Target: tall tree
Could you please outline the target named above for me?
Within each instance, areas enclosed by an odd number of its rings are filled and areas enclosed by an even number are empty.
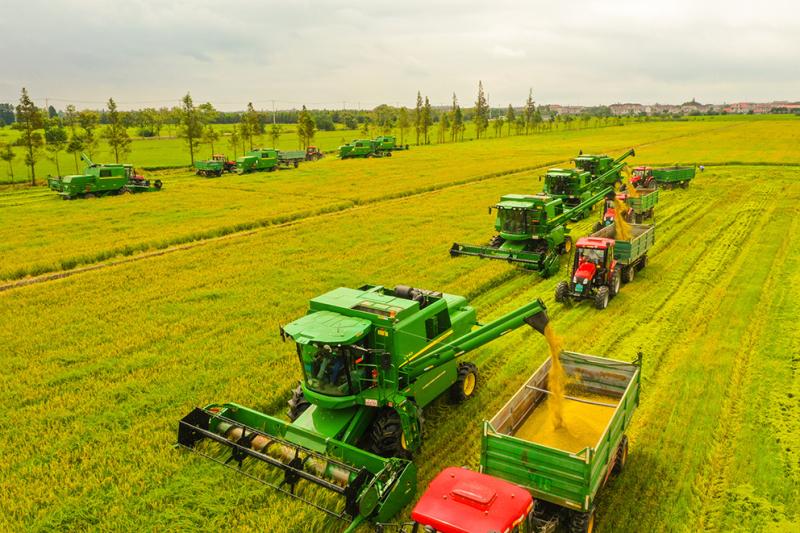
[[[5,143],[0,142],[0,158],[8,163],[11,181],[13,184],[14,178],[13,165],[13,161],[16,156],[11,144]]]
[[[495,136],[497,137],[501,137],[502,135],[502,130],[504,123],[504,117],[502,116],[498,116],[494,121]]]
[[[15,121],[14,106],[9,103],[0,103],[0,124],[5,125],[9,125],[14,123]]]
[[[425,144],[430,144],[429,131],[430,127],[433,123],[432,110],[428,97],[426,96],[424,101],[424,105],[422,111],[421,125]]]
[[[453,116],[453,124],[452,128],[454,132],[454,139],[455,141],[459,140],[463,141],[463,138],[465,127],[463,115],[463,112],[460,106],[456,104],[456,107]]]
[[[297,125],[298,129],[298,135],[303,149],[307,148],[310,145],[314,138],[316,130],[316,125],[313,118],[304,104],[298,117],[298,121]]]
[[[179,135],[186,141],[190,154],[191,165],[194,166],[195,156],[203,131],[203,125],[200,113],[193,103],[189,92],[181,99],[180,116],[180,124]]]
[[[397,125],[400,132],[400,144],[404,146],[404,141],[405,133],[410,126],[410,123],[408,109],[405,107],[401,107],[398,114],[398,120]]]
[[[418,91],[414,115],[416,138],[416,145],[419,145],[422,123],[423,100],[420,91]]]
[[[47,110],[48,114],[48,118],[52,119],[58,116],[58,113],[55,108],[51,105],[49,105]]]
[[[215,150],[214,145],[220,138],[220,133],[214,128],[212,124],[206,124],[203,130],[202,138],[202,142],[210,144],[211,154],[213,158]]]
[[[254,150],[253,138],[261,133],[261,119],[258,112],[254,108],[252,102],[249,102],[246,110],[242,118],[242,122],[245,126],[244,130],[249,143],[250,150]]]
[[[276,123],[271,126],[270,131],[270,140],[271,138],[273,148],[277,148],[279,139],[283,131],[282,126]]]
[[[482,84],[482,81],[479,81],[479,86],[477,99],[475,103],[474,115],[474,119],[476,130],[476,137],[479,139],[488,126],[489,112],[489,106],[487,102]]]
[[[100,117],[96,111],[90,110],[81,110],[78,115],[78,121],[84,132],[82,136],[82,140],[83,150],[87,152],[90,157],[92,157],[97,147],[98,141],[95,131],[98,126]]]
[[[511,130],[512,126],[516,121],[516,117],[515,112],[512,105],[509,103],[506,114],[505,120],[508,125],[508,136],[511,136]]]
[[[68,140],[68,135],[67,131],[62,125],[60,120],[57,116],[54,118],[47,119],[45,123],[45,137],[46,143],[45,148],[50,155],[50,159],[54,161],[58,175],[61,176],[59,157],[59,153],[65,150]]]
[[[22,133],[17,143],[25,149],[25,164],[30,168],[31,174],[31,185],[36,185],[35,165],[40,156],[41,149],[44,143],[42,135],[38,130],[44,126],[43,115],[30,98],[26,89],[23,87],[19,103],[16,107],[16,123],[12,126]]]
[[[450,128],[450,122],[449,113],[444,112],[440,114],[439,125],[438,143],[446,143],[447,141],[448,132]]]
[[[108,112],[107,113],[108,124],[105,129],[103,135],[114,154],[116,163],[119,163],[120,155],[127,155],[130,151],[131,140],[124,124],[122,115],[118,110],[117,105],[113,98],[109,98],[107,105]]]
[[[228,142],[234,153],[233,157],[234,161],[237,157],[238,144],[240,139],[239,128],[235,123],[232,128],[230,136]]]

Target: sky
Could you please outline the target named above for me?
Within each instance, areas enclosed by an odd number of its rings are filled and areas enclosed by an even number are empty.
[[[251,101],[259,109],[280,108],[370,108],[383,103],[412,106],[418,90],[436,105],[448,104],[454,91],[463,105],[472,106],[481,79],[492,106],[522,105],[530,88],[539,104],[593,105],[623,102],[680,103],[694,98],[703,103],[750,101],[800,100],[800,22],[794,3],[787,0],[660,0],[624,0],[432,1],[404,0],[357,2],[328,1],[160,0],[0,0],[5,21],[0,32],[0,102],[16,102],[24,86],[38,104],[101,108],[111,96],[125,109],[176,105],[188,90],[196,102],[209,101],[222,110],[241,110]]]

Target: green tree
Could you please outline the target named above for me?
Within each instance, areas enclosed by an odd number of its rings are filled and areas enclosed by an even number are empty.
[[[57,118],[48,119],[45,124],[45,137],[46,143],[45,148],[50,155],[50,159],[56,164],[57,175],[61,175],[59,158],[59,153],[66,149],[68,141],[68,134],[66,129],[61,124],[61,120]]]
[[[298,118],[297,127],[299,140],[302,148],[304,149],[308,147],[314,139],[316,131],[316,125],[313,118],[304,104]]]
[[[512,105],[509,103],[506,114],[505,120],[508,125],[508,136],[511,136],[511,130],[512,126],[516,121],[516,117],[515,112]]]
[[[202,142],[210,144],[211,154],[213,157],[215,150],[214,145],[220,138],[220,133],[214,128],[212,124],[207,124],[203,130],[202,138]]]
[[[475,103],[474,115],[474,119],[476,130],[476,136],[478,140],[488,127],[488,122],[489,106],[487,102],[482,84],[482,81],[479,81],[479,86],[477,99]]]
[[[122,116],[118,110],[117,105],[113,98],[109,98],[107,105],[108,113],[107,112],[108,123],[103,134],[109,146],[114,153],[116,163],[119,163],[120,155],[127,155],[130,151],[131,140],[128,134],[127,129],[123,123]]]
[[[439,121],[438,136],[438,143],[446,143],[449,129],[450,129],[450,124],[449,113],[445,112],[441,114]]]
[[[502,135],[502,130],[504,123],[504,117],[502,116],[498,116],[494,121],[495,136],[497,137],[501,137]]]
[[[356,130],[358,127],[358,122],[356,118],[353,114],[349,113],[344,116],[344,122],[346,129],[351,130]]]
[[[53,118],[58,117],[58,113],[54,107],[55,106],[49,105],[47,110],[48,114],[48,118],[52,119]]]
[[[99,115],[97,112],[90,110],[84,110],[79,112],[78,119],[80,126],[84,131],[83,135],[81,136],[83,148],[83,151],[87,152],[90,157],[92,157],[97,147],[98,141],[95,131],[99,123]]]
[[[38,130],[44,127],[43,114],[35,105],[29,96],[26,88],[23,87],[19,103],[16,107],[16,123],[11,127],[22,132],[17,143],[25,149],[25,164],[30,168],[31,174],[31,184],[36,186],[35,165],[41,154],[41,149],[44,143],[42,135]]]
[[[203,124],[201,114],[194,105],[189,92],[181,99],[180,116],[180,123],[179,136],[185,139],[190,153],[191,166],[194,166],[195,158],[195,154],[198,148],[203,132]]]
[[[425,144],[430,144],[429,133],[429,129],[433,123],[432,110],[428,97],[426,96],[424,100],[424,105],[422,109],[421,125],[422,129],[423,137]]]
[[[242,118],[242,123],[244,126],[245,135],[248,141],[250,150],[254,150],[253,138],[261,133],[261,122],[259,114],[254,108],[252,102],[249,102],[246,110]]]
[[[451,127],[451,138],[452,142],[457,142],[460,130],[463,125],[463,115],[460,111],[456,94],[453,92],[452,100],[452,104],[450,112],[451,120],[452,124]]]
[[[410,123],[408,109],[405,107],[401,107],[399,111],[398,116],[397,126],[399,130],[400,134],[400,144],[403,145],[404,143],[405,132],[407,131],[410,126]]]
[[[370,133],[370,127],[371,119],[368,117],[364,117],[362,124],[361,132],[364,137],[369,137]]]
[[[233,156],[234,161],[237,158],[238,144],[240,140],[239,129],[235,123],[232,128],[231,133],[228,140],[229,145],[233,151],[234,155]]]
[[[534,121],[536,112],[535,105],[532,94],[532,88],[531,88],[524,108],[525,132],[527,136],[531,132],[532,127],[535,123]]]
[[[416,145],[420,145],[420,137],[422,126],[422,122],[423,102],[422,97],[420,91],[418,91],[415,108],[414,117],[416,137]]]
[[[11,182],[13,183],[14,179],[13,164],[13,160],[15,159],[16,155],[10,143],[0,143],[0,158],[8,163]]]
[[[270,129],[270,138],[272,142],[273,148],[277,148],[279,139],[283,131],[281,124],[273,124]]]

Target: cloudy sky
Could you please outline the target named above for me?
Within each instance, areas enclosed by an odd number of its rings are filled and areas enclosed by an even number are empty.
[[[371,107],[381,103],[411,105],[418,89],[435,104],[446,103],[454,91],[464,103],[473,102],[479,78],[484,83],[492,105],[522,104],[531,86],[537,102],[587,105],[628,101],[678,103],[695,97],[700,102],[800,100],[800,21],[795,3],[787,0],[661,0],[587,1],[581,0],[463,1],[371,0],[367,2],[309,1],[177,0],[0,0],[5,21],[0,32],[0,101],[16,101],[23,85],[40,104],[46,96],[58,109],[71,102],[81,107],[99,107],[112,95],[124,108],[173,105],[189,90],[196,101],[210,101],[221,109],[242,109],[249,100],[267,110],[275,99],[278,107]]]

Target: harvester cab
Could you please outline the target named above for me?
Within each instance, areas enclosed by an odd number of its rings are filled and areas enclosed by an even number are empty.
[[[179,422],[178,444],[225,464],[238,464],[248,476],[308,501],[308,494],[295,492],[296,485],[302,480],[344,497],[344,505],[316,504],[336,517],[352,521],[351,529],[366,519],[384,523],[412,499],[416,485],[415,467],[407,458],[421,446],[422,408],[446,393],[455,404],[473,396],[477,383],[477,367],[461,356],[527,323],[542,334],[548,322],[544,304],[538,299],[486,324],[477,323],[475,310],[460,296],[399,285],[393,289],[367,285],[357,289],[338,288],[310,300],[308,314],[280,328],[284,341],[293,340],[302,378],[289,403],[290,423],[237,404],[214,404],[194,410]],[[210,452],[208,442],[224,445],[223,454]],[[283,480],[275,479],[275,471],[283,471]]]
[[[635,156],[635,150],[632,148],[616,158],[606,155],[596,155],[582,154],[575,158],[574,161],[576,168],[591,173],[593,180],[609,172],[630,156]],[[615,171],[619,180],[619,173],[620,168]]]
[[[615,240],[610,238],[588,237],[582,237],[576,244],[570,280],[559,282],[556,288],[556,301],[563,302],[571,299],[575,300],[592,299],[598,309],[605,309],[609,301],[619,292],[621,284],[621,270],[614,257]]]

